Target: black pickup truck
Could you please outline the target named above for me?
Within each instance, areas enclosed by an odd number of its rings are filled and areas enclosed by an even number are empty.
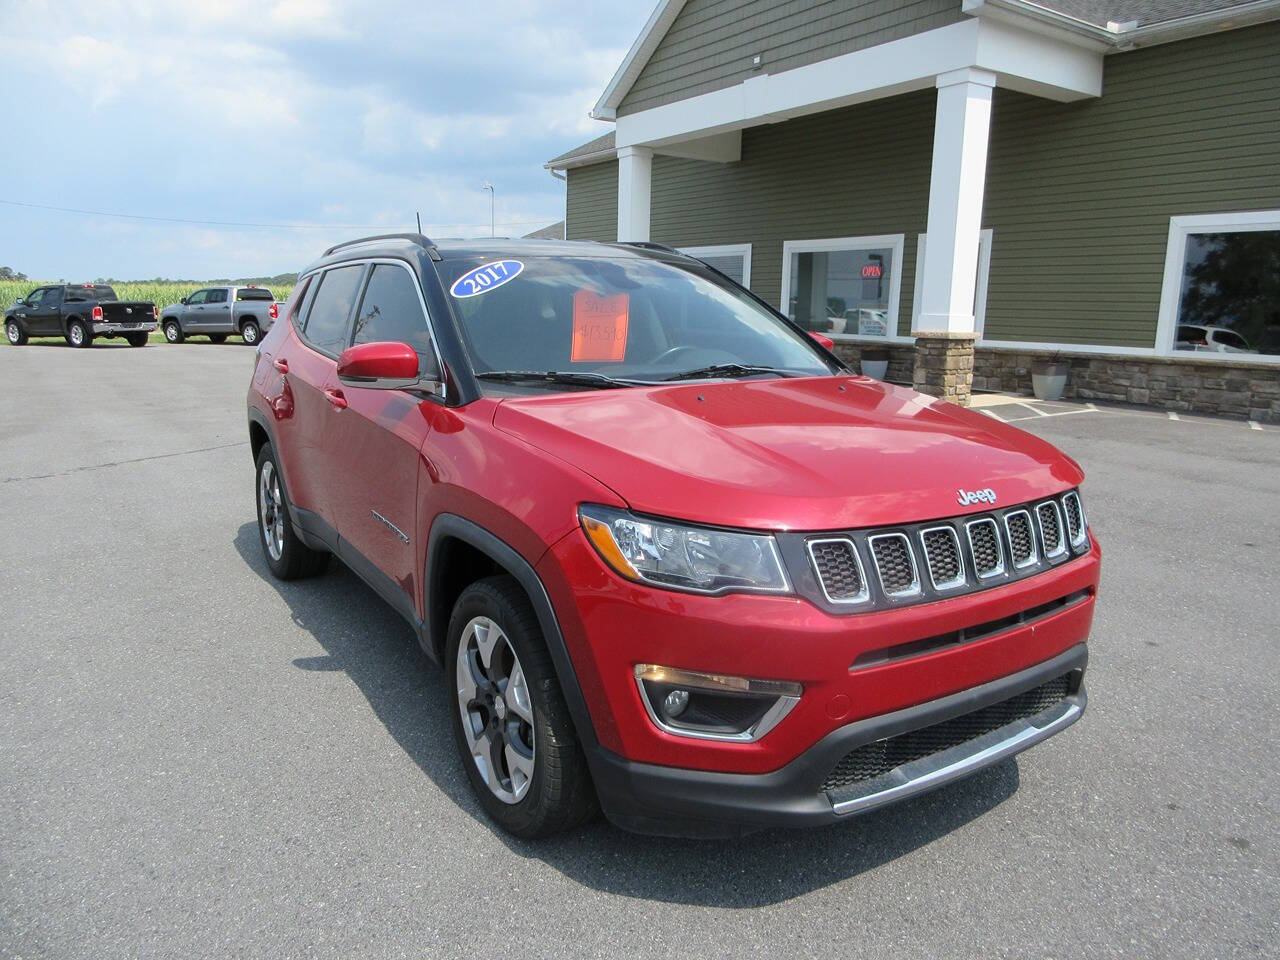
[[[131,346],[140,347],[146,344],[150,333],[157,328],[158,311],[154,303],[143,301],[120,301],[112,287],[102,284],[60,284],[37,288],[24,298],[18,299],[5,312],[5,331],[9,343],[16,346],[25,344],[29,337],[63,336],[72,347],[90,347],[95,338],[123,336]]]

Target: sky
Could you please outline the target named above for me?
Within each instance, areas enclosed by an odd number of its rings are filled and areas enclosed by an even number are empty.
[[[481,236],[489,233],[490,199],[481,182],[494,183],[498,235],[520,236],[564,217],[564,187],[541,164],[612,127],[587,116],[652,10],[653,0],[487,0],[483,3],[320,0],[0,1],[5,39],[3,101],[7,133],[0,154],[0,263],[40,280],[246,277],[297,271],[332,243],[370,233],[413,229],[416,210],[428,236]],[[15,203],[159,218],[273,226],[227,226],[66,213]]]

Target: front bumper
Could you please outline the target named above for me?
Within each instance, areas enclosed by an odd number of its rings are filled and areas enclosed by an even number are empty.
[[[145,332],[149,333],[157,330],[157,323],[153,321],[141,321],[137,322],[96,322],[92,324],[92,331],[94,335],[116,335],[130,333]]]
[[[942,786],[1005,759],[1065,729],[1082,716],[1086,701],[1083,679],[1088,649],[1081,643],[1048,660],[1005,677],[942,698],[838,728],[779,770],[756,775],[694,770],[629,761],[608,751],[600,750],[592,767],[596,788],[607,816],[619,826],[634,831],[669,835],[718,836],[736,835],[768,827],[795,827],[828,824]],[[938,752],[921,756],[857,784],[829,788],[830,777],[842,759],[858,748],[989,710],[1065,676],[1067,696],[1053,705]]]

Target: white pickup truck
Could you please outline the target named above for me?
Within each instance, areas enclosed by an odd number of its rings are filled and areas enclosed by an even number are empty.
[[[217,344],[223,342],[232,334],[239,334],[246,344],[256,345],[277,317],[280,303],[266,287],[237,285],[204,287],[175,304],[167,306],[161,311],[160,326],[168,343],[180,343],[189,335],[204,335]]]

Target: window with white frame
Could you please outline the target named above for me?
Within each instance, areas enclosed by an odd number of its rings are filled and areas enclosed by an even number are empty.
[[[984,329],[991,247],[994,232],[989,228],[980,231],[977,270],[974,303],[975,330],[980,336]],[[920,311],[923,286],[924,270],[927,248],[927,234],[918,234],[912,310],[912,327],[915,328]]]
[[[835,338],[864,337],[898,339],[898,314],[904,234],[783,242],[782,306],[785,312],[805,329],[820,332]]]
[[[728,245],[692,246],[677,248],[682,252],[703,261],[728,276],[741,286],[749,288],[750,284],[751,244],[732,244]]]
[[[1280,210],[1211,215],[1172,217],[1159,318],[1158,347],[1165,352],[1193,352],[1206,354],[1208,358],[1247,355],[1280,362]]]

